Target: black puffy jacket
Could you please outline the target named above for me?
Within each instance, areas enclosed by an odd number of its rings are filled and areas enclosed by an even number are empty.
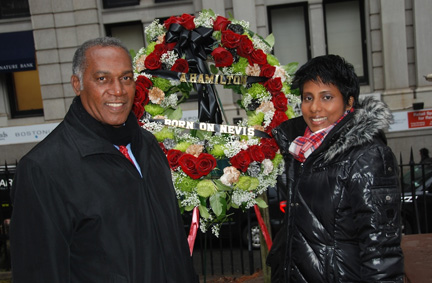
[[[275,129],[273,133],[285,158],[287,173],[287,206],[284,229],[277,235],[267,261],[272,268],[272,282],[403,282],[403,257],[401,247],[400,188],[398,178],[398,166],[391,149],[387,147],[383,130],[388,127],[391,115],[387,107],[381,102],[366,98],[354,112],[349,114],[331,130],[319,148],[313,152],[303,164],[294,159],[288,151],[289,145],[297,136],[303,135],[306,125],[302,117],[292,119],[285,122]]]

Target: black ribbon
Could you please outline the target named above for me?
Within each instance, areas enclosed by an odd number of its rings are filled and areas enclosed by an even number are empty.
[[[174,23],[170,25],[170,27],[165,37],[167,43],[178,42],[174,48],[174,49],[181,58],[184,54],[186,60],[188,61],[190,72],[205,74],[211,74],[206,63],[207,56],[212,53],[212,48],[216,41],[212,36],[213,29],[204,27],[199,27],[193,30],[188,30],[179,24]],[[207,122],[219,124],[223,122],[221,113],[217,98],[217,93],[214,85],[206,85],[193,83],[194,87],[198,93],[198,117],[200,122]]]

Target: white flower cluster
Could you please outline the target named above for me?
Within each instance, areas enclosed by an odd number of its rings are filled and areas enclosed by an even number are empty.
[[[158,132],[162,130],[165,127],[162,124],[154,122],[150,122],[149,120],[144,120],[144,125],[142,127],[152,133]]]
[[[245,31],[249,30],[250,24],[250,23],[244,20],[238,20],[234,19],[230,22],[233,24],[237,24],[241,26],[242,26]]]
[[[194,18],[194,22],[196,27],[201,26],[209,28],[213,28],[214,20],[216,19],[216,15],[212,14],[207,10],[199,13],[198,17]]]
[[[232,196],[232,202],[237,205],[240,206],[245,203],[246,204],[245,208],[247,209],[252,207],[256,204],[255,197],[256,199],[256,195],[254,192],[239,190],[234,190]]]
[[[174,93],[166,97],[165,98],[161,103],[161,107],[167,108],[171,107],[172,108],[176,108],[177,106],[178,97],[176,93]]]
[[[271,47],[266,43],[256,34],[254,34],[254,36],[252,38],[253,43],[255,48],[258,49],[262,49],[266,54],[270,54],[272,51],[272,47]]]
[[[197,193],[193,192],[195,193],[191,193],[185,194],[185,198],[181,201],[181,206],[188,207],[195,207],[200,205],[200,201]]]
[[[174,50],[170,51],[168,51],[161,56],[160,61],[165,64],[166,64],[168,69],[170,69],[174,64],[179,57],[178,56]]]
[[[147,37],[148,40],[150,41],[156,38],[161,35],[165,34],[165,30],[164,25],[159,23],[159,19],[156,19],[149,25],[145,28],[145,33]]]
[[[247,148],[247,143],[237,140],[232,140],[225,144],[224,154],[228,157],[226,158],[231,158],[237,154],[242,150],[246,150]]]

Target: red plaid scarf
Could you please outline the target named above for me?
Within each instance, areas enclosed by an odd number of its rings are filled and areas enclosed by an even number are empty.
[[[289,148],[289,152],[293,155],[295,159],[303,163],[313,151],[317,149],[322,143],[327,134],[332,130],[334,126],[338,123],[349,113],[354,111],[354,108],[351,108],[351,110],[345,112],[345,114],[340,117],[336,122],[328,127],[323,129],[316,132],[312,132],[308,126],[305,131],[304,136],[300,136],[295,139],[291,144]]]

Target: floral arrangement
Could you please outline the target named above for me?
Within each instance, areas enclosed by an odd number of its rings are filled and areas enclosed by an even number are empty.
[[[290,90],[291,76],[298,64],[281,65],[275,56],[271,54],[274,39],[271,35],[265,39],[250,31],[248,22],[223,17],[210,10],[204,10],[196,17],[186,14],[171,17],[162,24],[157,19],[145,29],[148,46],[139,50],[134,59],[134,70],[137,90],[133,110],[143,127],[153,133],[166,155],[172,171],[173,181],[181,210],[191,211],[195,207],[199,207],[200,215],[200,228],[204,232],[211,226],[214,234],[218,234],[219,225],[228,218],[227,212],[230,208],[247,209],[256,205],[266,208],[266,204],[259,196],[271,186],[275,186],[277,177],[283,172],[283,160],[275,141],[271,136],[271,130],[284,121],[297,115],[293,107],[299,103],[299,97]],[[185,130],[158,122],[165,119],[179,120],[182,116],[181,103],[187,100],[191,92],[195,90],[196,82],[178,79],[196,68],[193,64],[197,59],[205,62],[212,74],[224,76],[240,76],[260,79],[249,81],[245,84],[225,84],[224,86],[241,95],[240,106],[247,112],[247,117],[236,126],[251,128],[264,134],[260,136],[217,133],[194,129]],[[195,42],[186,42],[192,38],[198,38]]]

